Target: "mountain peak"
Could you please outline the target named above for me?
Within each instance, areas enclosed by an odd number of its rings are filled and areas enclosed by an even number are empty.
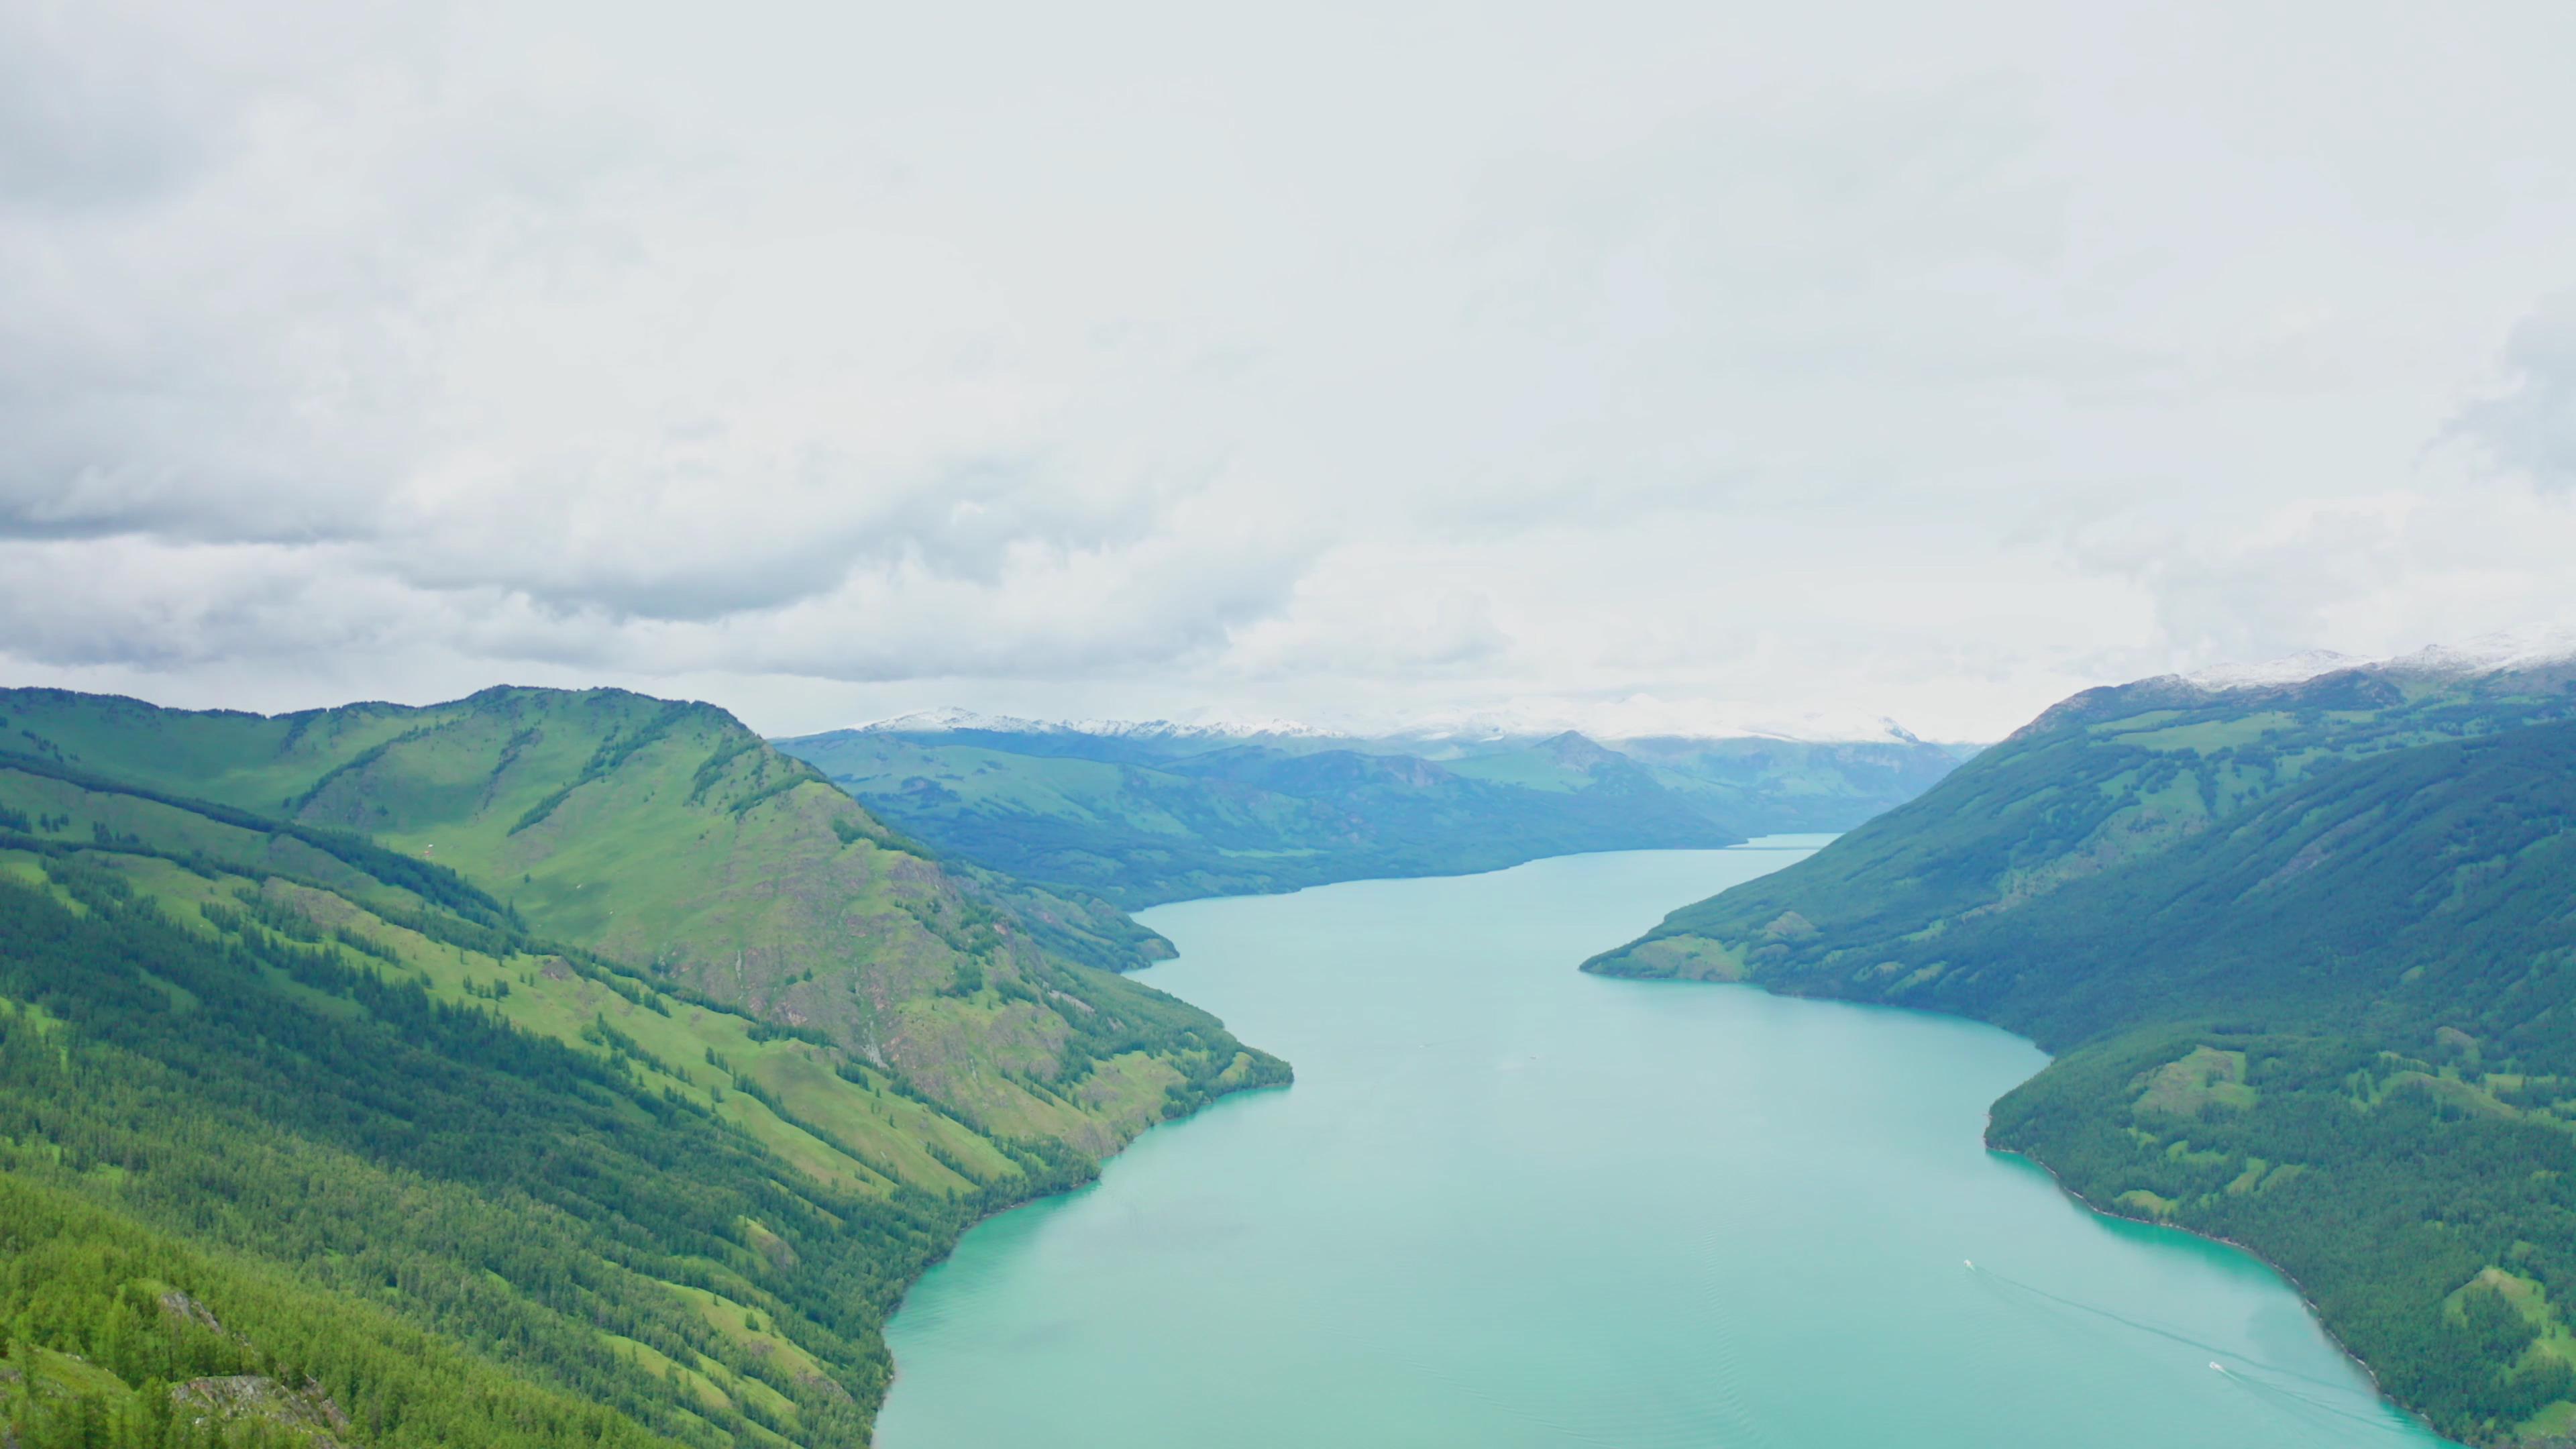
[[[2468,676],[2504,673],[2576,663],[2576,627],[2532,625],[2482,635],[2457,645],[2435,645],[2409,654],[2378,661],[2377,666],[2395,673],[2441,676]]]
[[[2368,666],[2371,661],[2336,651],[2319,649],[2303,651],[2271,660],[2214,666],[2181,676],[2186,683],[2211,691],[2266,687],[2297,683],[2341,670]]]
[[[966,731],[1039,732],[1054,727],[1044,722],[1016,717],[987,715],[957,706],[943,706],[864,723],[855,727],[858,731],[873,733],[940,733]]]
[[[2495,632],[2454,645],[2435,645],[2404,654],[2369,659],[2320,648],[2266,661],[2222,665],[2168,678],[2209,693],[2290,686],[2348,670],[2434,678],[2465,678],[2576,664],[2576,629],[2560,626],[2535,625]]]
[[[1568,764],[1589,764],[1612,758],[1625,758],[1579,731],[1568,729],[1541,741],[1538,747],[1560,762]]]

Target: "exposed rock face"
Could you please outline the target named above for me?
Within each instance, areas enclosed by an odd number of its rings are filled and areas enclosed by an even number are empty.
[[[173,1406],[194,1427],[262,1422],[299,1436],[316,1449],[349,1449],[350,1419],[317,1383],[308,1379],[301,1388],[292,1388],[271,1377],[252,1375],[198,1378],[171,1387]]]
[[[224,1334],[226,1330],[209,1308],[183,1291],[172,1289],[161,1294],[157,1302],[165,1314],[177,1321],[196,1325],[218,1334]]]

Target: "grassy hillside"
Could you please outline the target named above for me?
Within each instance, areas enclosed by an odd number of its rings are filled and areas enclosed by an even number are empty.
[[[890,1375],[878,1329],[906,1284],[982,1211],[1075,1181],[1144,1125],[1286,1073],[1201,1012],[1050,947],[1049,940],[1111,960],[1138,938],[1110,909],[944,866],[716,710],[618,695],[499,690],[431,710],[368,706],[274,719],[161,711],[129,701],[23,690],[1,696],[0,1025],[0,1258],[24,1284],[38,1262],[90,1263],[66,1306],[14,1318],[0,1401],[26,1441],[160,1443],[181,1430],[428,1443],[859,1444]],[[205,1340],[165,1363],[132,1342]],[[360,1346],[418,1341],[432,1348],[366,1358]],[[507,1430],[458,1427],[506,1410]]]
[[[2287,1270],[2393,1396],[2450,1434],[2480,1443],[2565,1442],[2576,1427],[2576,1325],[2561,1312],[2576,1284],[2576,722],[2576,696],[2558,673],[2449,679],[2352,672],[2297,688],[2212,694],[2156,683],[2072,700],[1922,798],[1788,870],[1676,913],[1648,937],[1586,965],[1612,974],[1750,980],[1778,990],[1956,1011],[2024,1031],[2060,1055],[1996,1106],[1990,1140],[2038,1158],[2095,1206],[2243,1241]]]
[[[1723,846],[1764,831],[1841,828],[1918,791],[1955,763],[1956,752],[1934,745],[1811,745],[1774,741],[1649,741],[1618,751],[1571,732],[1543,740],[1427,744],[1282,736],[1241,743],[1191,734],[1091,734],[1067,730],[869,730],[786,739],[779,748],[811,764],[887,820],[946,851],[1026,878],[1099,894],[1131,907],[1196,896],[1287,890],[1338,880],[1490,870],[1549,855],[1599,850]]]
[[[948,868],[718,709],[622,693],[498,689],[425,710],[368,704],[279,718],[157,710],[131,701],[40,691],[0,692],[0,715],[28,761],[279,817],[298,828],[362,832],[400,857],[445,866],[480,885],[526,926],[779,1026],[813,1032],[993,1131],[1105,1151],[1160,1117],[1163,1093],[1209,1067],[1132,1050],[1099,1026],[1145,994],[1077,965],[1132,965],[1151,958],[1157,940],[1098,903],[1012,885],[985,871]],[[134,804],[62,799],[75,835],[99,823],[115,830]]]

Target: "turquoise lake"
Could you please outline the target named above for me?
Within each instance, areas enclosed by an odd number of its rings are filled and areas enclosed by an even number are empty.
[[[1775,998],[1749,988],[1598,980],[1574,968],[1681,905],[1799,858],[1810,837],[1730,850],[1571,856],[1477,877],[1352,883],[1283,896],[1189,902],[1144,914],[1181,952],[1142,978],[1210,1010],[1297,1069],[1293,1088],[1235,1098],[1140,1138],[1092,1187],[990,1219],[917,1286],[888,1331],[899,1374],[879,1427],[886,1449],[1138,1449],[1142,1446],[1738,1446],[2173,1449],[2177,1446],[2435,1446],[2445,1443],[2384,1406],[2278,1276],[2249,1256],[2173,1232],[2105,1219],[2073,1205],[2037,1168],[1982,1148],[1987,1105],[2046,1060],[2025,1040],[1959,1019]]]

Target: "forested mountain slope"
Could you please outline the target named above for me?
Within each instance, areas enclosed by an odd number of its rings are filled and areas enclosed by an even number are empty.
[[[1648,740],[1611,748],[1572,731],[1537,739],[1417,740],[1274,734],[1245,739],[1154,726],[1079,728],[1010,721],[1007,729],[943,720],[933,729],[902,723],[779,741],[894,824],[949,852],[1034,880],[1097,892],[1132,908],[1186,897],[1285,890],[1345,879],[1482,871],[1550,855],[1600,850],[1724,846],[1761,832],[1841,829],[1916,793],[1956,763],[1957,749],[1918,742],[1827,744],[1774,740]]]
[[[360,831],[398,855],[446,866],[487,890],[536,933],[588,949],[783,1027],[810,1030],[1000,1131],[1107,1149],[1144,1124],[1175,1068],[1125,1051],[1100,1056],[1052,991],[1082,1000],[1120,986],[1070,964],[1138,965],[1159,942],[1114,910],[948,868],[716,708],[616,692],[498,689],[429,709],[366,705],[280,717],[161,711],[132,701],[40,691],[0,692],[0,734],[41,766],[196,796],[304,826]],[[125,796],[76,804],[64,796],[75,834],[144,808]],[[1027,1090],[1024,1082],[1059,1074],[1094,1078],[1103,1100],[1077,1104]],[[270,841],[280,864],[305,852]],[[989,976],[1001,992],[960,990]]]
[[[2288,1270],[2391,1394],[2451,1434],[2481,1443],[2564,1442],[2576,1412],[2576,1202],[2576,692],[2564,667],[2461,677],[2358,670],[2273,690],[2204,691],[2167,681],[2078,696],[1915,802],[1787,870],[1676,913],[1647,938],[1586,964],[1609,974],[1750,980],[1777,990],[1958,1011],[2026,1032],[2060,1056],[1996,1106],[1990,1140],[2038,1158],[2093,1204],[2242,1241]]]
[[[1765,737],[1707,738],[1669,735],[1619,739],[1615,748],[1647,768],[1660,784],[1694,802],[1707,815],[1733,823],[1747,835],[1844,831],[1916,797],[1981,750],[1982,746],[1904,738],[1892,740],[1793,740]]]
[[[185,1443],[204,1431],[363,1443],[858,1444],[890,1375],[878,1329],[904,1286],[984,1210],[1074,1181],[1144,1125],[1286,1072],[1198,1010],[1067,956],[1050,939],[1110,958],[1137,936],[1114,911],[950,871],[716,710],[615,694],[507,690],[421,711],[374,705],[274,719],[161,711],[128,701],[29,690],[0,694],[0,1061],[0,1319],[11,1336],[0,1406],[26,1443]]]
[[[1016,752],[1006,739],[977,743],[851,731],[780,742],[886,818],[942,849],[1031,880],[1096,891],[1131,908],[1182,898],[1287,890],[1336,880],[1491,870],[1546,855],[1621,848],[1725,846],[1743,837],[1655,783],[1635,762],[1613,756],[1572,766],[1545,759],[1546,781],[1483,777],[1417,758],[1340,749],[1306,752],[1242,744],[1148,763]]]

